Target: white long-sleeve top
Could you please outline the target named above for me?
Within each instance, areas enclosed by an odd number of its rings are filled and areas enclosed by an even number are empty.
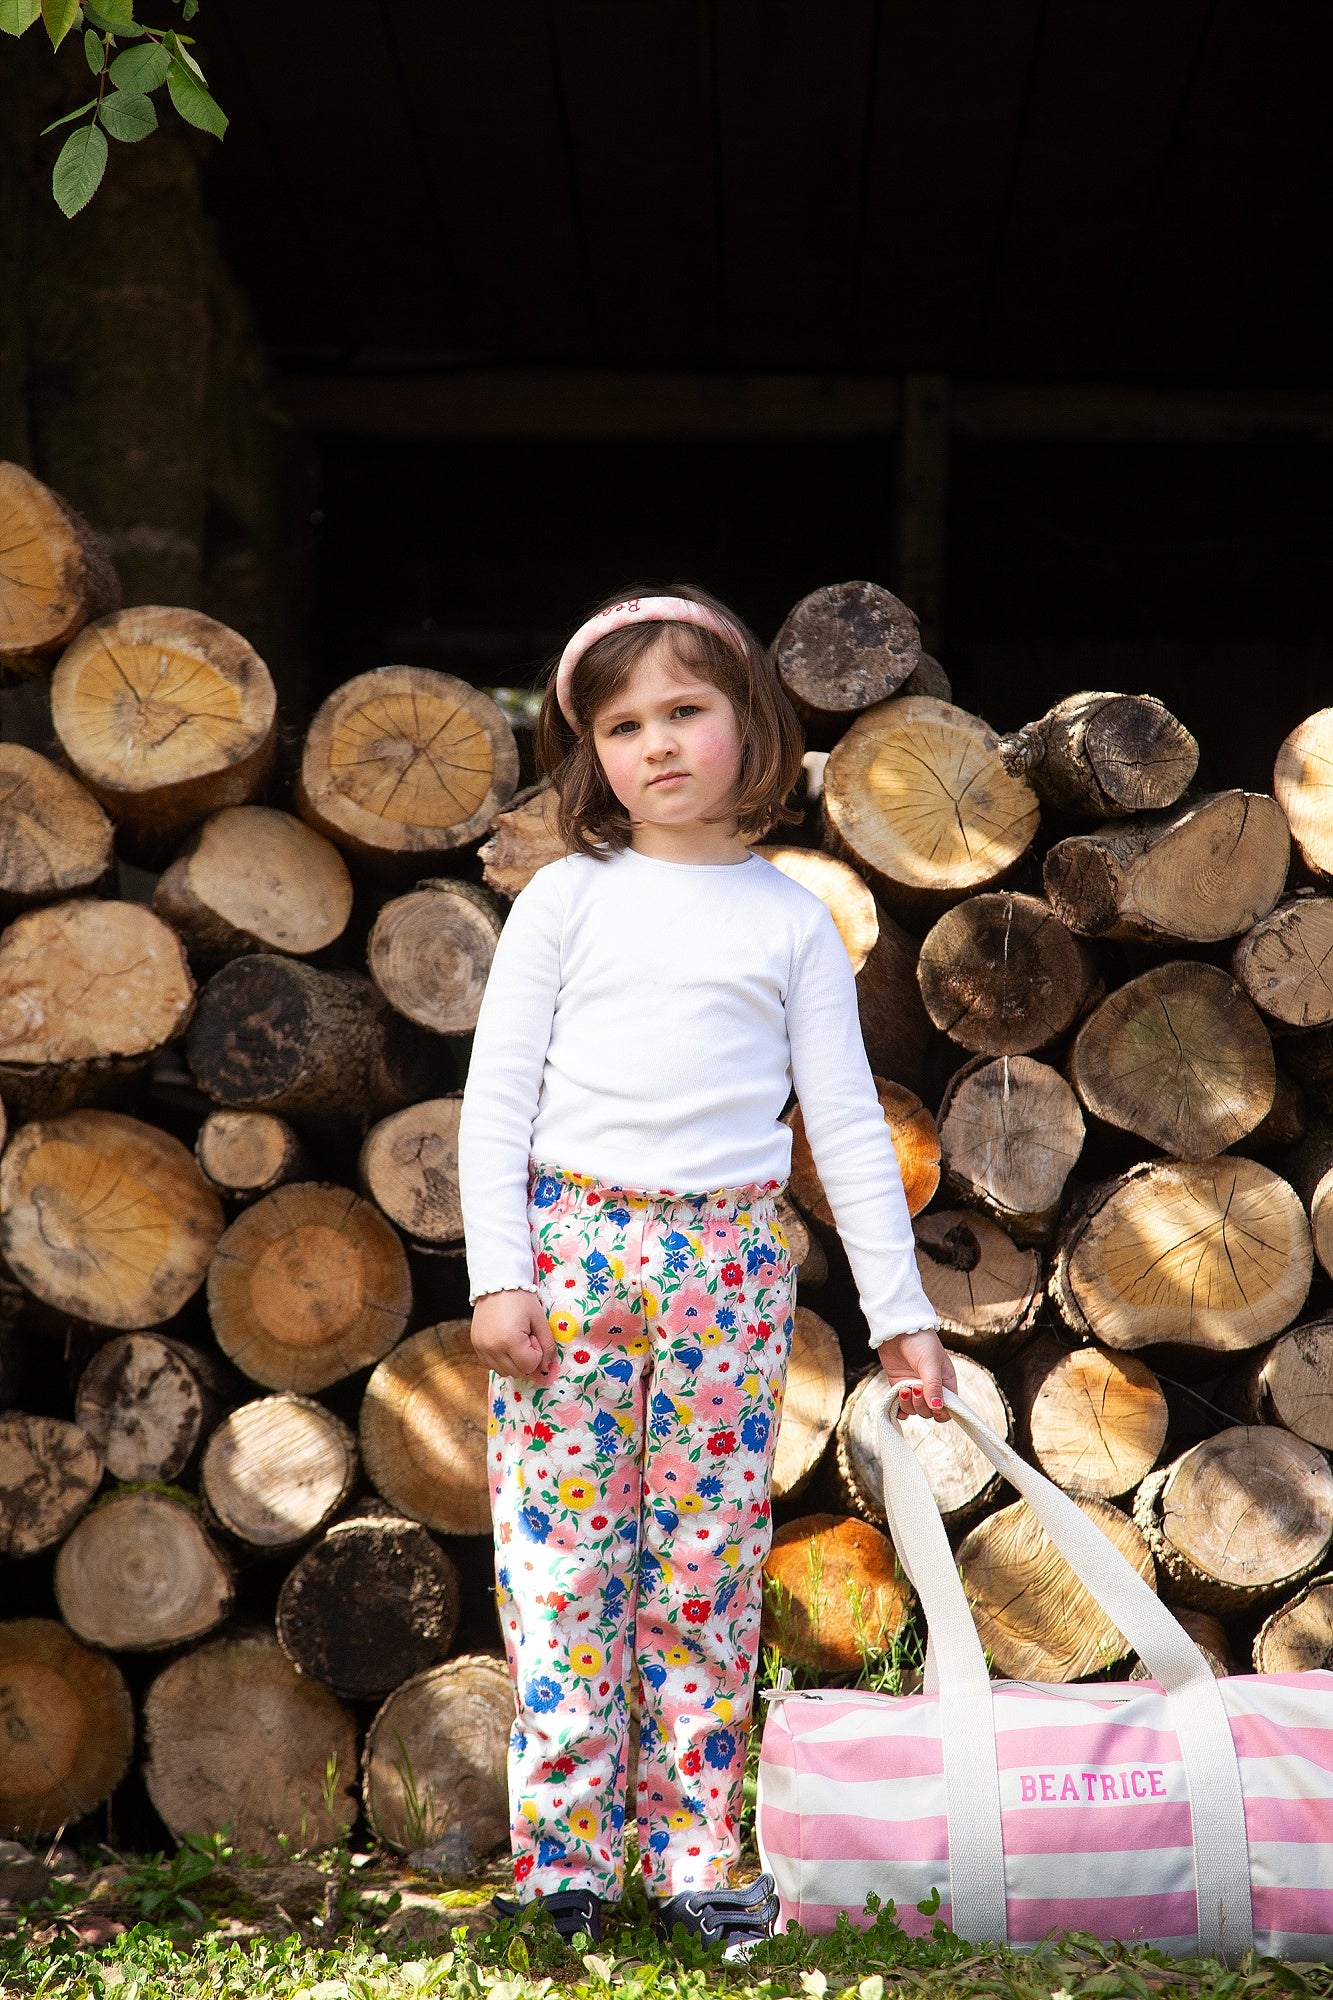
[[[794,1084],[815,1163],[846,1250],[874,1346],[897,1334],[938,1324],[920,1281],[901,1174],[864,1048],[851,961],[824,901],[757,854],[739,863],[692,864],[664,860],[627,848],[606,861],[571,853],[540,868],[515,899],[498,941],[477,1021],[460,1118],[458,1161],[471,1300],[506,1287],[537,1291],[527,1209],[529,1159],[628,1188],[698,1192],[789,1177],[792,1135],[780,1118]]]

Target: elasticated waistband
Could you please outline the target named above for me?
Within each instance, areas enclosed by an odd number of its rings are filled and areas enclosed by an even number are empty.
[[[547,1205],[558,1198],[574,1198],[589,1209],[620,1204],[633,1207],[688,1204],[702,1213],[713,1208],[733,1210],[775,1200],[788,1183],[783,1180],[731,1185],[700,1191],[663,1188],[632,1188],[604,1182],[594,1175],[581,1174],[558,1165],[530,1160],[528,1185],[530,1198],[540,1190],[547,1195]]]

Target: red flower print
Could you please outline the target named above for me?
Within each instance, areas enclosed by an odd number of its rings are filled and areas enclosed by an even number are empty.
[[[538,1422],[532,1428],[532,1436],[535,1444],[542,1445],[551,1441],[553,1434],[552,1426],[544,1422]]]
[[[521,1881],[525,1879],[534,1867],[535,1857],[530,1854],[524,1854],[516,1858],[514,1864],[514,1874],[517,1881]]]
[[[599,1514],[592,1517],[590,1524],[593,1529],[599,1531],[605,1528],[608,1524],[607,1517]]]
[[[609,1681],[603,1681],[599,1683],[598,1690],[600,1696],[605,1696],[609,1693],[610,1687]]]
[[[694,1598],[686,1600],[682,1607],[683,1616],[689,1622],[696,1624],[704,1623],[709,1615],[710,1605],[707,1599]]]
[[[691,1846],[687,1848],[687,1855],[692,1856],[698,1856],[702,1850],[697,1846]]]
[[[734,1453],[736,1446],[735,1434],[728,1429],[713,1434],[708,1441],[708,1451],[715,1456],[722,1456]]]
[[[573,1775],[576,1767],[573,1759],[566,1755],[555,1760],[551,1767],[553,1774],[563,1777],[568,1777]]]
[[[744,1473],[744,1479],[748,1482],[753,1482],[756,1476],[752,1469],[746,1469]]]
[[[696,1748],[684,1753],[680,1760],[680,1769],[685,1776],[697,1776],[702,1766],[701,1754]]]
[[[698,1685],[696,1682],[693,1682],[684,1684],[684,1692],[692,1693],[697,1691]]]
[[[739,1285],[742,1281],[744,1273],[742,1265],[736,1261],[730,1261],[723,1265],[721,1272],[722,1281],[730,1286]]]
[[[538,1271],[545,1275],[554,1268],[555,1260],[549,1252],[543,1251],[538,1254],[536,1262]]]
[[[581,1349],[574,1352],[573,1358],[576,1363],[585,1364],[590,1360],[590,1353],[585,1349]]]

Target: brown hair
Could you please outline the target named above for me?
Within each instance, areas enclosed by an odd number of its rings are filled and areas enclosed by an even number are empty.
[[[590,645],[575,667],[569,699],[582,733],[575,734],[555,698],[556,657],[548,665],[544,698],[535,729],[534,748],[538,773],[552,782],[558,830],[568,849],[605,860],[630,844],[630,817],[608,784],[591,738],[594,717],[626,687],[636,663],[667,635],[678,663],[715,687],[730,700],[739,722],[742,746],[739,779],[733,802],[721,819],[735,817],[738,835],[748,841],[762,837],[773,825],[800,823],[802,811],[787,802],[800,777],[804,743],[801,723],[762,644],[732,610],[704,591],[690,585],[672,584],[670,593],[705,605],[734,626],[742,643],[741,651],[708,629],[678,621],[645,622],[616,629]],[[628,599],[658,594],[648,586],[634,585],[602,600],[589,616]]]

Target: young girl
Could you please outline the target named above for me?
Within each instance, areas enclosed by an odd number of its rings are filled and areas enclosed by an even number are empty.
[[[568,642],[542,707],[535,744],[569,853],[539,869],[515,900],[498,942],[476,1029],[458,1137],[474,1348],[492,1369],[489,1454],[500,1616],[517,1699],[509,1762],[515,1878],[522,1898],[541,1895],[562,1933],[600,1935],[601,1904],[622,1891],[627,1729],[636,1676],[641,1708],[636,1823],[646,1885],[668,1933],[674,1921],[739,1953],[768,1933],[777,1910],[771,1879],[731,1892],[759,1637],[762,1565],[771,1541],[770,1474],[793,1324],[795,1272],[775,1206],[790,1169],[791,1131],[781,1120],[793,1085],[878,1354],[905,1411],[945,1418],[940,1387],[956,1385],[917,1272],[900,1172],[864,1050],[851,962],[826,905],[746,845],[800,813],[786,802],[801,773],[802,729],[761,644],[734,614],[700,591],[630,597],[599,610]]]

